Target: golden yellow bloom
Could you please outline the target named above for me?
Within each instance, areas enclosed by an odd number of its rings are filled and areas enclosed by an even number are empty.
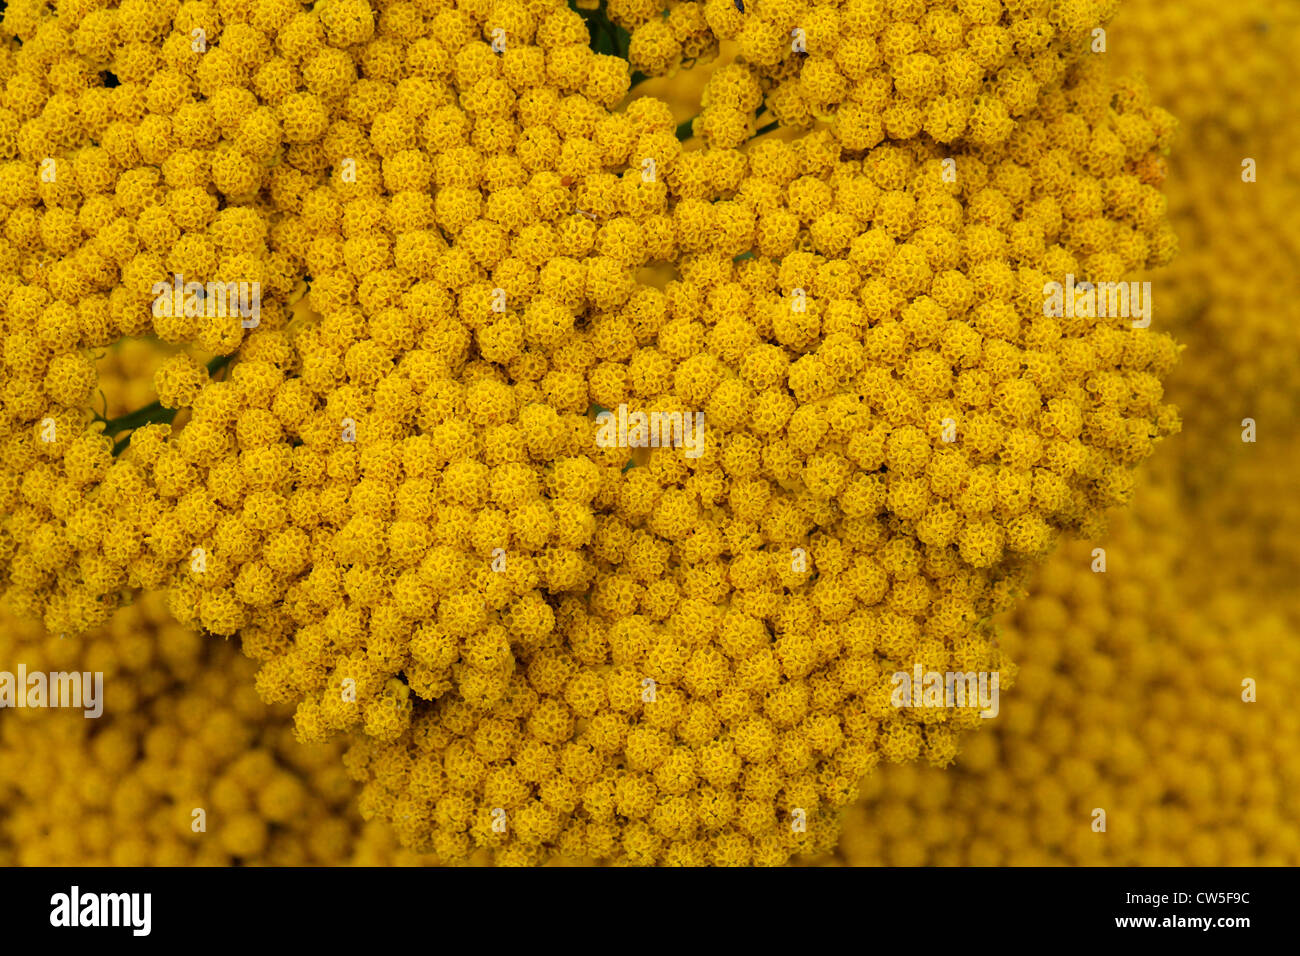
[[[180,624],[240,640],[263,701],[291,705],[304,742],[354,734],[347,761],[365,818],[392,821],[403,844],[457,862],[484,848],[505,864],[567,856],[635,863],[775,864],[833,843],[840,810],[878,761],[949,763],[978,713],[896,708],[889,697],[894,673],[953,666],[1015,674],[988,625],[1062,533],[1099,534],[1105,510],[1131,498],[1135,469],[1180,422],[1161,392],[1178,352],[1167,332],[1077,302],[1045,307],[1048,283],[1122,280],[1167,262],[1175,249],[1160,188],[1174,123],[1138,82],[1111,78],[1086,44],[1113,4],[958,5],[769,2],[745,16],[732,3],[615,4],[608,16],[631,31],[632,65],[659,73],[735,39],[744,57],[708,75],[690,146],[665,101],[628,93],[630,66],[561,2],[440,5],[328,0],[307,11],[284,4],[183,9],[121,3],[112,18],[6,16],[5,28],[23,42],[3,66],[4,313],[4,604],[57,632],[88,632],[138,591],[159,592]],[[91,349],[150,332],[163,341],[220,356],[208,377],[186,352],[165,359],[154,375],[160,409],[96,420]],[[233,857],[264,852],[275,836],[236,794],[222,794],[231,822],[219,845]],[[785,133],[753,143],[764,104]],[[222,40],[200,51],[174,40],[197,30]],[[140,38],[118,50],[101,32]],[[89,78],[73,84],[53,59]]]

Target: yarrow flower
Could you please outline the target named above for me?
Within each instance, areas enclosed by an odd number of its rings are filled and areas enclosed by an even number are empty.
[[[1113,52],[1126,68],[1145,66],[1160,100],[1175,105],[1185,129],[1170,159],[1169,213],[1187,249],[1155,277],[1166,295],[1163,320],[1187,346],[1187,359],[1168,382],[1170,394],[1187,413],[1184,433],[1155,456],[1132,508],[1109,534],[1062,548],[1036,576],[1025,602],[1003,622],[1002,645],[1022,666],[1018,688],[992,732],[970,737],[954,767],[946,773],[892,766],[864,781],[862,802],[848,811],[836,856],[820,860],[855,865],[1295,865],[1300,856],[1295,800],[1300,730],[1285,689],[1297,680],[1297,612],[1291,585],[1300,569],[1300,511],[1292,493],[1296,472],[1296,277],[1287,257],[1296,240],[1295,135],[1279,118],[1296,109],[1295,9],[1269,0],[1237,6],[1134,0],[1120,14]],[[1199,64],[1193,75],[1172,76],[1160,66],[1174,61]]]
[[[58,632],[88,633],[138,592],[160,593],[179,624],[239,639],[265,703],[291,705],[302,741],[354,735],[346,760],[365,818],[391,821],[404,845],[455,863],[486,847],[500,863],[538,863],[552,855],[643,864],[775,864],[834,843],[840,810],[879,761],[950,763],[978,711],[892,707],[890,676],[898,670],[1016,672],[988,626],[1063,532],[1099,534],[1106,508],[1129,501],[1135,468],[1180,422],[1161,390],[1179,350],[1167,334],[1114,315],[1045,314],[1043,287],[1065,276],[1119,282],[1174,255],[1161,185],[1174,124],[1139,81],[1112,79],[1080,43],[1092,21],[1078,4],[1016,5],[1008,29],[1000,5],[852,4],[809,12],[764,6],[748,28],[734,5],[610,6],[603,40],[559,1],[474,3],[179,4],[128,0],[94,9],[26,0],[7,8],[3,28],[23,44],[0,59],[0,201],[4,206],[2,567],[5,606]],[[96,349],[145,333],[186,349],[156,369],[157,407],[111,419],[92,410]],[[613,23],[632,28],[631,64],[655,73],[739,35],[745,60],[708,75],[692,147],[665,101],[635,94]],[[700,447],[602,447],[597,413],[624,405],[704,414]],[[256,282],[262,301],[256,328],[221,310],[152,310],[152,287],[178,273],[197,282]],[[773,48],[774,28],[805,31],[808,55]],[[784,132],[755,140],[762,103]],[[842,31],[843,69],[827,58]]]

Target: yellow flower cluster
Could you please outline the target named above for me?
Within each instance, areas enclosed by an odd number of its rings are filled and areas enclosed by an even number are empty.
[[[174,623],[156,594],[116,613],[102,629],[79,640],[44,633],[38,623],[9,615],[0,616],[0,668],[7,672],[101,672],[104,676],[103,713],[87,719],[80,710],[18,709],[0,713],[0,861],[7,865],[225,865],[229,864],[404,865],[419,859],[396,846],[395,833],[381,822],[361,822],[354,809],[356,787],[340,773],[338,745],[303,745],[291,739],[284,707],[265,707],[249,690],[251,667],[227,642],[206,640]],[[122,342],[100,356],[97,366],[105,416],[117,415],[150,401],[154,373],[175,359],[159,344],[139,340]]]
[[[205,290],[226,282],[257,288],[268,299],[257,320],[266,329],[284,324],[282,299],[293,287],[288,260],[268,250],[269,214],[258,190],[283,191],[294,173],[268,155],[254,160],[236,143],[243,115],[240,81],[271,51],[250,32],[229,34],[218,52],[219,23],[203,4],[70,2],[51,5],[30,1],[7,4],[3,27],[8,43],[0,60],[0,205],[5,223],[0,245],[0,335],[3,341],[0,437],[6,453],[0,492],[7,518],[0,540],[7,573],[6,605],[24,615],[44,615],[51,631],[79,632],[103,623],[120,602],[123,589],[162,579],[160,568],[132,580],[120,573],[142,536],[118,523],[117,554],[102,561],[86,555],[85,535],[99,536],[114,524],[100,511],[81,509],[109,471],[113,446],[96,414],[96,350],[127,337],[153,335],[170,343],[195,343],[206,351],[232,352],[244,337],[240,311],[203,296],[178,310],[156,308],[158,282],[170,289],[174,275]],[[163,385],[166,402],[189,397],[198,384],[170,377]],[[250,173],[251,185],[236,190],[226,174],[234,166]],[[67,540],[66,528],[80,508],[82,527]]]
[[[865,783],[865,801],[847,814],[838,860],[852,864],[935,864],[1296,865],[1300,860],[1300,725],[1289,692],[1300,680],[1300,610],[1293,593],[1300,566],[1300,505],[1293,494],[1300,469],[1300,433],[1295,424],[1299,282],[1294,267],[1300,200],[1293,175],[1298,137],[1280,121],[1295,110],[1300,77],[1294,57],[1300,29],[1294,5],[1270,2],[1233,5],[1134,0],[1115,22],[1116,49],[1130,68],[1145,60],[1153,82],[1190,117],[1186,135],[1171,160],[1171,214],[1189,251],[1157,278],[1172,291],[1163,315],[1180,338],[1194,343],[1169,386],[1186,413],[1187,429],[1153,463],[1127,521],[1111,538],[1073,545],[1052,559],[1004,636],[1003,645],[1022,665],[1020,681],[993,733],[969,737],[955,768],[946,774],[890,766]],[[1242,159],[1250,156],[1268,173],[1243,182]],[[1105,547],[1106,573],[1096,573],[1094,546]],[[1094,831],[1095,810],[1106,811],[1106,832]],[[1175,76],[1165,71],[1174,61],[1189,67]],[[1242,417],[1256,419],[1254,434],[1243,427]]]
[[[779,863],[806,838],[789,823],[801,813],[830,835],[847,783],[878,759],[950,761],[958,730],[979,723],[976,713],[900,713],[889,705],[890,675],[899,668],[996,670],[1007,665],[976,624],[1005,603],[1022,559],[1047,553],[1059,528],[1096,529],[1103,507],[1126,500],[1130,469],[1177,420],[1160,401],[1160,380],[1176,357],[1168,337],[1113,321],[1055,322],[1042,316],[1044,279],[1058,273],[1120,275],[1166,259],[1171,245],[1158,196],[1136,173],[1107,187],[1136,218],[1105,218],[1112,205],[1074,206],[1090,183],[1085,164],[1060,145],[1044,165],[1019,166],[1015,137],[1004,155],[967,154],[957,160],[965,179],[945,190],[939,158],[915,148],[882,147],[859,162],[839,157],[818,169],[818,150],[838,154],[832,138],[814,135],[793,144],[755,145],[735,204],[754,196],[756,258],[730,262],[748,250],[727,238],[731,212],[682,200],[676,208],[685,256],[654,350],[633,351],[619,374],[619,351],[602,349],[610,377],[590,376],[598,404],[703,405],[718,452],[697,460],[659,452],[624,478],[611,518],[593,540],[598,574],[590,601],[560,601],[551,647],[514,675],[508,699],[485,711],[452,697],[416,706],[412,732],[395,745],[362,740],[349,761],[367,785],[362,812],[396,819],[403,839],[454,861],[486,842],[507,862],[536,862],[553,846],[572,856],[675,863]],[[1133,113],[1089,112],[1111,98],[1094,68],[1081,67],[1054,100],[1064,126],[1091,114],[1099,124],[1139,119],[1147,150],[1167,133],[1134,86],[1117,96]],[[832,714],[848,745],[824,751],[811,718]],[[1051,143],[1055,116],[1047,107],[1023,134]],[[1145,150],[1124,161],[1146,176],[1159,168]],[[809,550],[807,585],[792,556]],[[1138,192],[1149,197],[1152,221],[1136,210]],[[1053,211],[1050,248],[1038,213]],[[958,441],[944,441],[945,419],[957,427]],[[637,525],[654,534],[646,554]]]
[[[1040,94],[1058,84],[1077,55],[1101,55],[1106,51],[1105,24],[1113,14],[1118,0],[767,0],[686,0],[667,3],[644,0],[609,5],[612,14],[633,32],[628,55],[634,67],[653,77],[674,72],[686,61],[715,56],[720,41],[734,41],[737,62],[715,72],[696,131],[716,146],[737,146],[754,133],[755,112],[762,104],[781,125],[806,129],[825,122],[844,148],[858,150],[924,135],[936,143],[1003,144],[1018,121],[1034,111]]]
[[[1062,531],[1097,532],[1105,508],[1128,501],[1134,468],[1178,422],[1161,389],[1178,351],[1167,334],[1079,307],[1046,314],[1046,282],[1128,280],[1174,253],[1160,188],[1173,122],[1139,83],[1109,79],[1097,58],[1061,50],[1010,127],[945,150],[889,123],[871,142],[826,130],[748,145],[736,129],[684,150],[666,103],[627,95],[628,62],[592,52],[581,16],[554,0],[478,2],[152,3],[40,5],[13,5],[4,26],[24,42],[0,67],[12,147],[0,183],[5,222],[3,560],[6,605],[68,634],[95,627],[132,591],[161,592],[178,622],[240,639],[265,702],[296,704],[296,732],[307,741],[360,732],[347,760],[366,818],[392,820],[404,845],[456,862],[487,846],[501,862],[541,862],[551,854],[635,863],[775,864],[833,842],[839,809],[878,760],[948,763],[979,712],[894,708],[891,675],[901,669],[1014,672],[985,626]],[[160,339],[237,357],[219,377],[178,353],[154,372],[159,404],[182,415],[133,429],[125,451],[86,406],[95,378],[86,349],[151,328]],[[697,448],[605,447],[592,412],[625,407],[705,417]],[[261,284],[260,325],[210,312],[210,293],[181,308],[150,308],[151,284],[172,274]],[[763,84],[739,66],[710,75],[706,102],[756,108]],[[959,3],[958,29],[990,64],[1000,43],[984,5]],[[879,42],[906,47],[924,10],[845,8],[889,22]],[[134,318],[91,333],[88,323],[120,309]],[[55,154],[55,180],[40,179],[43,150]],[[669,281],[650,282],[645,266],[670,266]]]

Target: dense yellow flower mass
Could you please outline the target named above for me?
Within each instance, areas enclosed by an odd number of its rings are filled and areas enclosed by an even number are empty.
[[[1002,656],[971,626],[998,606],[998,588],[1011,584],[1017,555],[1039,556],[1050,548],[1054,527],[1094,527],[1102,505],[1125,501],[1127,470],[1175,420],[1159,399],[1159,380],[1175,357],[1167,337],[1114,327],[1086,343],[1039,316],[1044,275],[1138,268],[1168,255],[1167,232],[1136,243],[1102,241],[1084,266],[1061,247],[1035,258],[1041,223],[1003,220],[993,207],[1008,200],[983,177],[984,160],[974,155],[956,161],[979,178],[953,192],[992,218],[966,223],[968,274],[943,269],[945,220],[941,163],[931,154],[931,173],[912,188],[918,219],[851,238],[851,219],[797,212],[804,195],[815,201],[818,183],[805,174],[787,187],[789,222],[808,231],[815,253],[765,246],[760,212],[757,257],[741,266],[737,283],[771,319],[771,332],[732,312],[723,297],[711,332],[693,294],[657,337],[679,369],[667,402],[652,381],[643,391],[647,406],[706,403],[707,420],[723,430],[721,482],[683,456],[663,480],[663,453],[630,474],[613,514],[679,545],[691,574],[680,589],[663,587],[666,547],[643,572],[634,537],[613,524],[641,599],[616,577],[586,601],[561,602],[555,630],[493,709],[445,697],[436,708],[417,702],[413,731],[396,745],[364,740],[354,748],[352,766],[368,784],[362,811],[395,819],[405,840],[452,860],[485,843],[502,845],[499,859],[532,863],[553,845],[573,855],[647,862],[781,862],[794,846],[825,840],[852,781],[879,758],[950,761],[957,743],[950,729],[974,725],[973,712],[922,722],[889,709],[888,675],[900,666],[997,670]],[[805,604],[779,608],[762,586],[807,539],[822,575]],[[703,516],[670,492],[696,483],[730,505],[730,521],[716,524],[715,548],[673,529],[683,506],[697,530]],[[830,292],[860,268],[861,306],[832,301],[819,324],[788,301]],[[1101,80],[1082,65],[1055,108],[1086,112]],[[786,147],[766,143],[750,152],[753,192],[771,191],[762,174]],[[1113,463],[1069,464],[1086,421],[1089,455],[1109,444]],[[763,259],[782,255],[775,279],[788,300],[764,303]],[[1102,217],[1078,229],[1136,238],[1135,226]],[[944,448],[944,419],[970,429],[964,449]],[[798,354],[820,333],[822,346],[789,364],[770,340]],[[1071,204],[1087,174],[1082,167],[1061,182]],[[875,154],[884,168],[919,152],[891,148]],[[1068,383],[1087,379],[1103,406],[1079,415],[1092,396]],[[1014,275],[1009,266],[1024,255],[1048,268]],[[877,296],[898,297],[900,322],[890,322]],[[763,619],[775,623],[775,652],[763,652]],[[785,824],[800,813],[816,825],[807,837]],[[790,503],[807,502],[793,529],[783,527]],[[877,215],[908,210],[885,192]],[[593,390],[593,399],[611,406],[629,394]],[[1008,250],[997,224],[1028,244]],[[827,713],[848,702],[855,724]],[[810,627],[825,646],[798,647]],[[955,309],[972,311],[970,323],[943,319]],[[598,559],[623,556],[597,540]],[[682,269],[723,267],[700,257]],[[772,374],[784,377],[788,388],[771,393]],[[1108,354],[1116,376],[1097,375]],[[826,177],[829,199],[843,166]],[[789,596],[802,596],[796,582],[782,582]],[[664,701],[665,683],[685,691]],[[1124,188],[1144,189],[1135,173]],[[859,748],[840,747],[843,731]],[[831,385],[855,375],[854,388]]]
[[[263,702],[292,705],[301,740],[355,736],[347,758],[365,818],[391,820],[404,844],[452,863],[490,847],[500,862],[539,863],[553,854],[630,863],[774,864],[833,843],[839,810],[878,761],[949,763],[978,712],[894,708],[890,675],[912,669],[1015,672],[988,625],[1062,533],[1099,534],[1105,510],[1131,498],[1134,470],[1180,422],[1162,391],[1179,349],[1160,327],[1082,306],[1045,310],[1047,282],[1126,282],[1174,255],[1162,184],[1175,123],[1140,82],[1112,77],[1087,40],[1109,3],[859,3],[808,12],[807,60],[764,52],[802,8],[758,4],[744,27],[739,6],[677,4],[665,19],[683,55],[704,56],[715,37],[738,37],[746,58],[709,75],[695,145],[683,146],[667,104],[633,94],[628,61],[593,49],[583,17],[554,0],[246,2],[25,1],[6,8],[0,71],[0,283],[3,287],[0,544],[4,607],[85,641],[136,593],[161,594],[177,623],[239,640]],[[95,414],[95,349],[145,334],[182,347],[153,370],[158,408],[136,419]],[[704,414],[703,446],[637,450],[598,443],[600,410]],[[639,60],[653,13],[612,4]],[[749,141],[763,99],[786,135]]]
[[[625,0],[610,4],[611,17],[632,30],[629,54],[633,66],[652,76],[673,72],[685,62],[715,56],[721,41],[735,41],[737,62],[716,71],[710,79],[696,131],[716,146],[740,145],[753,133],[758,109],[784,126],[807,129],[824,122],[845,149],[868,150],[884,141],[908,140],[923,135],[938,144],[964,143],[981,148],[1005,143],[1020,120],[1034,113],[1041,94],[1057,86],[1080,53],[1105,53],[1105,25],[1118,5],[1117,0],[853,0],[809,3],[804,0]]]
[[[383,824],[362,822],[353,807],[357,790],[342,771],[339,745],[304,745],[294,741],[284,708],[264,705],[252,689],[252,665],[227,641],[208,640],[172,621],[158,594],[116,612],[107,624],[83,640],[45,633],[38,622],[6,615],[0,618],[0,666],[9,672],[103,673],[100,716],[87,719],[80,710],[24,709],[8,712],[0,722],[0,862],[4,865],[392,865],[418,861],[396,847],[395,835]],[[110,416],[147,404],[153,394],[152,375],[170,360],[167,349],[142,341],[127,341],[105,352],[97,361],[103,413]]]
[[[891,766],[865,782],[865,800],[848,813],[838,859],[851,864],[941,864],[1296,865],[1300,860],[1300,729],[1291,698],[1300,676],[1300,607],[1293,593],[1300,566],[1297,438],[1300,275],[1296,270],[1300,198],[1294,174],[1298,137],[1282,120],[1298,108],[1300,20],[1293,4],[1265,2],[1231,5],[1133,0],[1116,20],[1113,45],[1128,67],[1143,65],[1162,99],[1175,104],[1186,124],[1170,163],[1171,214],[1185,251],[1156,278],[1171,297],[1159,313],[1190,346],[1168,386],[1185,413],[1185,431],[1156,456],[1128,518],[1107,538],[1070,545],[1050,560],[1004,634],[1003,646],[1022,666],[1019,683],[993,732],[969,738],[954,769],[945,774]],[[1093,546],[1106,548],[1107,573],[1093,572]],[[1093,832],[1093,810],[1107,811],[1107,831]],[[1257,160],[1258,178],[1242,180],[1244,158]]]

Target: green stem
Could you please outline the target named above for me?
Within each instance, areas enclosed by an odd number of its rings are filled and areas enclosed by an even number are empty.
[[[602,10],[602,15],[599,25],[602,33],[606,39],[606,43],[603,52],[613,55],[619,55],[618,48],[619,44],[616,30],[614,26],[608,19],[604,17]]]
[[[234,358],[236,353],[231,353],[226,355],[218,356],[208,362],[207,367],[210,379],[211,378],[227,367]]]
[[[615,55],[627,61],[630,47],[630,33],[624,28],[616,24],[610,23],[610,28],[612,33]]]
[[[125,415],[106,421],[103,434],[111,436],[124,432],[128,433],[114,444],[112,455],[116,458],[130,443],[130,433],[136,429],[147,425],[163,423],[170,424],[174,419],[178,409],[166,408],[157,400]],[[234,357],[234,353],[213,358],[206,366],[210,377],[226,367]]]
[[[123,416],[107,421],[103,433],[110,436],[139,427],[164,421],[170,422],[175,413],[175,409],[165,409],[160,402],[156,401]]]
[[[695,136],[692,128],[695,116],[680,123],[676,129],[676,136],[680,142],[684,142]]]
[[[568,6],[583,19],[587,27],[589,35],[589,45],[593,52],[600,54],[611,52],[607,45],[612,46],[607,28],[609,22],[602,8],[590,10],[580,8],[576,5],[575,0],[569,0]]]

